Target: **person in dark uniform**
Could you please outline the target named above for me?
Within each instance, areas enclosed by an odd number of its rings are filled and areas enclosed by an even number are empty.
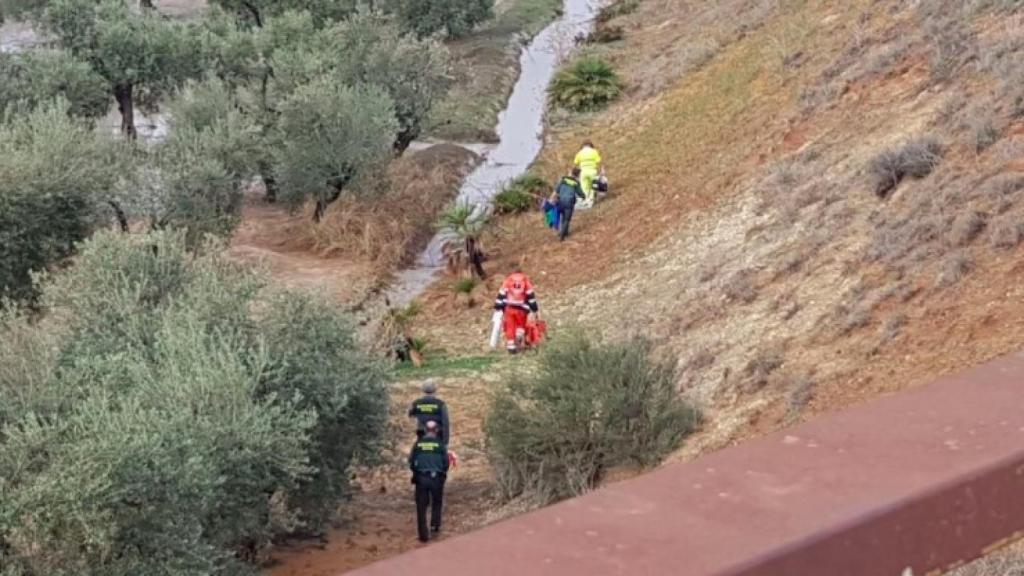
[[[562,178],[556,186],[552,196],[551,201],[556,203],[559,211],[560,226],[559,231],[559,240],[564,241],[569,235],[569,229],[577,200],[587,198],[580,184],[580,168],[573,168],[570,174]]]
[[[430,538],[427,522],[426,508],[430,507],[430,531],[436,534],[440,531],[441,525],[444,486],[449,466],[447,446],[439,437],[440,426],[433,420],[428,420],[424,427],[423,436],[416,441],[409,456],[409,464],[413,474],[412,482],[415,486],[415,496],[418,538],[422,542],[427,542]]]
[[[450,425],[447,407],[444,401],[436,396],[437,388],[436,380],[431,378],[425,381],[422,388],[425,395],[413,402],[408,414],[410,418],[416,418],[416,432],[418,437],[422,437],[427,422],[434,421],[439,427],[438,436],[443,443],[447,445],[451,436]]]

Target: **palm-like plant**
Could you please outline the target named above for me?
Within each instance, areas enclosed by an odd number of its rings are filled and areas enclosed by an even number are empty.
[[[549,89],[549,96],[554,104],[577,112],[593,111],[600,108],[619,97],[623,90],[623,83],[611,66],[600,58],[588,57],[579,60],[556,75]]]
[[[485,257],[481,241],[489,217],[485,211],[467,203],[459,203],[444,212],[438,225],[443,239],[442,249],[448,263],[449,272],[457,273],[463,268],[482,279],[487,276],[482,264]]]

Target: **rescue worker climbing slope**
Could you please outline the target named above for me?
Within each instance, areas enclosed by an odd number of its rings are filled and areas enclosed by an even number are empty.
[[[559,238],[563,241],[568,237],[570,225],[577,199],[586,197],[579,183],[580,168],[573,168],[571,174],[562,178],[556,187],[552,199],[557,205],[559,213]]]
[[[528,319],[530,313],[538,314],[539,308],[533,285],[529,279],[518,266],[513,273],[505,279],[499,290],[495,303],[495,310],[503,311],[503,329],[506,341],[506,347],[508,352],[513,354],[522,349],[525,343],[526,327]]]
[[[439,425],[432,420],[425,425],[423,437],[418,439],[411,450],[408,460],[413,475],[412,482],[415,486],[415,496],[418,538],[422,542],[427,542],[431,536],[428,530],[426,511],[430,507],[430,531],[436,534],[440,531],[441,525],[444,487],[449,467],[449,460],[447,446],[439,437]]]
[[[416,432],[418,437],[422,437],[428,422],[436,422],[439,428],[438,435],[442,442],[446,444],[450,441],[450,425],[448,411],[446,403],[435,395],[437,391],[437,382],[432,378],[425,381],[422,388],[424,395],[413,402],[408,413],[409,418],[416,418]]]
[[[581,149],[576,155],[574,161],[574,165],[580,169],[580,183],[586,198],[581,205],[582,208],[588,208],[593,207],[596,196],[596,192],[594,188],[594,183],[601,171],[602,157],[591,141],[586,140]]]

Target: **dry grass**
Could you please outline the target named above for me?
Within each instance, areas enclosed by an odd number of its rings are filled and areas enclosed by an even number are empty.
[[[989,236],[989,243],[994,248],[1006,250],[1014,248],[1018,246],[1024,238],[1024,222],[1019,221],[1019,217],[1009,216],[999,218],[992,226]]]
[[[950,255],[943,263],[940,271],[936,279],[936,286],[941,287],[948,287],[961,281],[975,268],[975,263],[970,254],[965,251],[959,251]]]
[[[475,160],[475,155],[464,149],[449,145],[439,145],[424,151],[411,154],[393,163],[383,181],[374,189],[340,200],[331,206],[320,225],[308,228],[309,241],[313,248],[325,256],[344,255],[370,261],[382,271],[389,271],[407,262],[424,247],[434,233],[434,224],[439,214],[455,197],[461,180]]]
[[[920,179],[929,175],[941,161],[943,156],[943,146],[933,137],[922,137],[911,140],[900,146],[887,149],[872,159],[868,167],[868,171],[871,175],[875,194],[884,198],[900,184],[906,177]]]
[[[785,387],[785,397],[787,417],[791,419],[797,417],[803,410],[814,398],[816,384],[808,375],[799,375],[792,378]]]
[[[947,574],[947,576],[1024,576],[1024,547],[1018,543],[1013,545],[1009,549],[1000,551],[959,568]]]

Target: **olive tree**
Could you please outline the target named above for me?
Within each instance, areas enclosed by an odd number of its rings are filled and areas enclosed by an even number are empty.
[[[351,85],[366,84],[377,86],[387,92],[394,103],[399,127],[394,144],[396,151],[401,152],[420,134],[424,120],[432,107],[445,93],[449,85],[447,50],[435,40],[420,40],[402,32],[390,17],[361,9],[348,19],[320,30],[303,41],[284,45],[272,55],[271,64],[274,70],[274,86],[278,93],[286,94],[324,74],[330,74],[340,81]]]
[[[70,103],[69,111],[72,115],[93,118],[101,117],[108,111],[110,99],[105,82],[87,63],[73,57],[68,51],[42,49],[15,53],[0,53],[0,77],[3,81],[0,85],[0,111],[12,105],[19,105],[29,108],[33,108],[59,95]]]
[[[284,200],[293,207],[301,206],[311,196],[315,201],[314,221],[319,221],[328,205],[336,199],[359,178],[374,171],[390,158],[392,144],[399,129],[393,102],[382,89],[372,86],[349,86],[333,76],[326,75],[298,88],[281,106],[279,145],[275,151],[275,170]]]
[[[212,0],[212,3],[227,11],[235,14],[247,24],[261,28],[269,19],[289,11],[306,10],[319,22],[343,19],[355,11],[359,4],[359,0]]]
[[[76,244],[110,217],[105,207],[111,190],[120,176],[118,145],[108,137],[97,133],[81,120],[69,117],[67,101],[59,100],[45,103],[29,113],[18,113],[11,107],[0,122],[0,294],[17,299],[31,299],[35,294],[31,279],[32,271],[42,271],[70,255]]]
[[[423,123],[432,108],[445,94],[449,86],[447,50],[436,40],[420,40],[403,33],[391,19],[366,11],[361,11],[347,20],[326,31],[325,45],[330,47],[332,54],[331,62],[337,62],[337,74],[349,82],[375,85],[385,90],[394,102],[399,128],[395,142],[396,151],[401,152],[420,135]]]
[[[440,33],[452,38],[464,36],[473,30],[476,25],[487,20],[493,16],[494,0],[433,0],[426,2],[419,0],[383,0],[383,9],[395,14],[404,28],[422,38]]]
[[[280,292],[266,296],[264,277],[228,259],[216,243],[194,252],[180,233],[161,232],[142,235],[98,234],[83,244],[75,265],[51,278],[43,288],[41,320],[31,321],[16,313],[0,313],[0,341],[14,344],[0,351],[0,485],[0,565],[4,574],[92,575],[129,574],[256,574],[251,564],[274,538],[299,531],[318,530],[337,508],[351,463],[374,456],[387,418],[387,395],[378,369],[355,345],[350,326],[333,306],[305,294]]]
[[[258,173],[265,185],[267,202],[276,202],[278,187],[274,172],[271,152],[276,146],[277,126],[280,103],[297,87],[274,68],[274,55],[283,49],[300,44],[305,45],[314,41],[316,28],[312,16],[307,12],[290,11],[261,20],[261,26],[254,28],[240,26],[236,20],[215,7],[204,21],[204,53],[208,55],[210,72],[223,81],[226,87],[233,92],[238,106],[259,130],[259,147],[251,149]]]
[[[134,115],[137,104],[154,105],[159,98],[188,78],[199,76],[204,66],[204,59],[200,51],[201,44],[189,26],[164,18],[150,9],[140,11],[121,0],[51,0],[40,17],[43,25],[57,39],[58,43],[76,58],[87,63],[104,80],[108,92],[116,101],[122,120],[122,132],[130,141],[136,137]]]
[[[239,220],[244,186],[257,170],[257,158],[264,153],[258,127],[239,108],[229,88],[220,80],[210,79],[203,82],[190,83],[169,103],[170,129],[168,137],[151,150],[149,162],[143,165],[124,200],[135,215],[149,218],[153,228],[184,228],[189,246],[198,246],[206,234],[225,236],[233,231]]]

